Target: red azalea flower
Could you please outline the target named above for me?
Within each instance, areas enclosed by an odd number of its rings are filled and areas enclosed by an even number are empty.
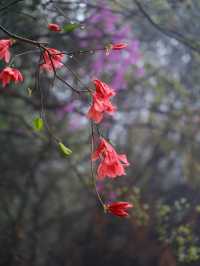
[[[91,107],[90,106],[89,110],[87,114],[87,117],[92,120],[96,123],[100,123],[103,118],[103,114],[106,113],[111,114],[116,111],[116,107],[112,105],[112,103],[108,100],[110,99],[105,99],[99,98],[99,94],[95,93],[92,96],[93,99]]]
[[[127,212],[129,208],[132,208],[133,206],[133,205],[127,202],[113,202],[115,203],[106,204],[105,206],[105,210],[113,214],[114,215],[122,217],[126,217],[129,216],[128,212]]]
[[[111,114],[116,111],[116,107],[112,105],[112,104],[109,99],[111,97],[115,95],[115,93],[113,89],[111,88],[105,83],[99,80],[95,79],[93,82],[95,86],[95,93],[92,94],[92,104],[86,116],[97,123],[100,123],[103,118],[103,114],[106,113]]]
[[[114,50],[120,50],[126,48],[128,45],[124,43],[119,43],[115,44],[111,44],[111,49]]]
[[[60,32],[61,30],[60,26],[58,24],[50,23],[48,25],[48,29],[55,32]]]
[[[20,71],[17,69],[9,67],[7,67],[3,69],[0,74],[0,80],[2,81],[3,87],[4,87],[12,81],[14,81],[16,83],[22,82],[23,81],[23,77]]]
[[[93,79],[94,86],[95,84],[96,93],[98,94],[99,98],[108,98],[116,95],[115,91],[111,88],[105,83],[97,79],[95,79],[94,81]]]
[[[57,68],[59,68],[63,66],[62,62],[61,62],[64,57],[64,54],[61,54],[61,52],[53,48],[47,48],[43,54],[44,63],[40,67],[50,72]],[[53,67],[52,65],[53,63]]]
[[[96,151],[93,152],[92,156],[92,160],[95,161],[99,159],[100,163],[97,170],[97,179],[102,180],[106,177],[114,178],[118,176],[121,176],[126,174],[124,168],[128,166],[130,164],[129,163],[125,154],[118,154],[112,146],[112,145],[107,142],[104,138],[101,138],[98,146],[96,150]]]
[[[0,40],[0,59],[2,59],[7,63],[9,62],[10,58],[10,53],[9,49],[13,43],[14,42],[10,39],[4,39]]]

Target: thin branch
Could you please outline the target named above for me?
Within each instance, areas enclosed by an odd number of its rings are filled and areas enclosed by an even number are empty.
[[[2,7],[1,9],[0,7],[0,12],[5,10],[11,7],[16,4],[17,4],[22,1],[25,1],[23,0],[16,0],[12,2],[7,5]]]
[[[151,17],[145,10],[141,4],[138,0],[134,0],[135,3],[139,10],[142,14],[150,23],[155,28],[162,33],[171,38],[174,39],[185,46],[198,53],[200,53],[200,48],[197,47],[193,45],[190,41],[186,40],[185,35],[184,37],[181,33],[166,29],[167,28],[164,28],[155,22]]]
[[[43,42],[39,42],[34,40],[19,36],[20,35],[14,34],[12,33],[5,28],[1,25],[0,26],[0,30],[2,31],[7,35],[12,38],[20,41],[23,42],[33,45],[38,46],[36,47],[40,47],[44,49],[45,49],[45,46],[42,45],[47,45],[46,41],[45,43]]]

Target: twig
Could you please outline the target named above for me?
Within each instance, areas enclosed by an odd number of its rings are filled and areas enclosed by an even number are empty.
[[[193,45],[187,40],[186,40],[185,36],[184,36],[180,33],[170,30],[164,28],[155,22],[151,17],[145,10],[138,0],[134,0],[135,3],[139,10],[143,15],[150,23],[155,28],[162,33],[171,38],[174,39],[185,46],[190,48],[192,50],[198,53],[200,53],[200,48],[197,47]]]
[[[1,9],[0,7],[0,12],[5,10],[20,2],[25,0],[16,0],[12,2],[7,5],[2,7]]]
[[[12,38],[20,41],[23,42],[45,49],[45,46],[43,46],[48,44],[49,43],[39,42],[34,40],[19,36],[19,35],[11,33],[11,32],[6,29],[1,25],[0,26],[0,30],[1,30],[7,35]]]

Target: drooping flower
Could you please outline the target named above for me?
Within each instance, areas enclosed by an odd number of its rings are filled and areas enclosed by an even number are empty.
[[[116,107],[112,105],[112,104],[110,101],[110,97],[114,96],[115,94],[114,90],[111,88],[105,83],[99,80],[95,79],[93,82],[95,86],[95,91],[92,95],[92,105],[91,105],[87,114],[87,117],[92,120],[96,123],[100,123],[103,118],[104,113],[106,113],[110,114],[110,115],[116,111]]]
[[[54,70],[54,69],[61,68],[63,65],[61,61],[63,60],[64,56],[61,52],[56,49],[52,48],[46,48],[45,52],[43,53],[43,57],[44,63],[40,67],[50,72]]]
[[[9,62],[10,58],[10,53],[9,49],[13,43],[14,42],[10,39],[4,39],[0,40],[0,59],[2,59],[7,63]]]
[[[120,50],[126,48],[128,45],[124,43],[117,43],[115,44],[111,44],[112,51],[113,50]]]
[[[111,88],[105,83],[97,79],[95,79],[94,81],[93,79],[94,86],[95,84],[96,93],[97,93],[99,98],[104,98],[102,99],[109,98],[116,95],[115,91]]]
[[[106,177],[114,178],[118,176],[121,176],[126,174],[124,168],[128,166],[130,164],[129,163],[125,154],[118,154],[115,150],[112,145],[107,142],[104,138],[100,138],[100,142],[97,148],[93,153],[92,156],[92,160],[95,161],[99,159],[100,163],[97,170],[97,179],[102,180]]]
[[[117,43],[115,44],[109,44],[105,46],[106,55],[108,55],[106,56],[110,55],[111,51],[114,50],[120,50],[126,48],[128,45],[124,43]]]
[[[92,104],[89,109],[87,115],[88,118],[92,120],[96,123],[100,123],[103,118],[104,113],[111,114],[115,112],[116,111],[116,107],[112,105],[112,104],[109,99],[106,99],[100,98],[98,93],[93,93],[92,98]]]
[[[4,87],[12,81],[14,81],[16,83],[22,82],[23,81],[23,77],[21,73],[18,69],[9,67],[7,67],[3,69],[0,74],[0,79],[3,85],[3,87]]]
[[[48,25],[48,29],[55,32],[60,32],[61,30],[60,26],[58,24],[50,23]]]
[[[107,204],[105,205],[105,209],[106,211],[111,213],[116,216],[122,217],[126,217],[129,216],[128,211],[128,209],[133,207],[133,205],[128,202],[115,202],[113,203]]]

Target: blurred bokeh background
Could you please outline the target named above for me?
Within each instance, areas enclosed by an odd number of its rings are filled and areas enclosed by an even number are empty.
[[[47,266],[113,266],[153,266],[200,265],[200,232],[199,228],[200,208],[200,131],[200,86],[200,0],[88,0],[83,1],[73,0],[0,0],[0,24],[13,33],[33,39],[50,43],[49,47],[68,52],[89,49],[90,53],[76,54],[65,58],[66,67],[59,70],[59,74],[68,82],[78,89],[88,85],[94,77],[101,79],[112,86],[118,92],[114,100],[118,110],[114,117],[105,119],[101,126],[104,136],[110,139],[118,151],[126,154],[131,164],[126,176],[98,183],[98,190],[106,201],[125,200],[135,204],[128,219],[122,219],[104,214],[95,194],[91,178],[90,167],[89,122],[85,117],[89,104],[89,98],[77,95],[59,81],[52,82],[52,76],[42,71],[40,78],[40,86],[43,92],[47,119],[52,131],[74,152],[67,159],[60,155],[56,144],[47,130],[36,132],[33,128],[33,119],[39,115],[41,108],[41,94],[35,87],[35,80],[38,57],[37,52],[15,57],[14,65],[21,70],[25,78],[24,83],[17,86],[13,85],[5,89],[0,88],[0,265]],[[113,51],[108,55],[93,50],[115,42],[124,42],[128,44],[128,48],[121,51]],[[25,44],[17,42],[12,48],[12,54],[16,55],[33,48]],[[47,27],[48,23],[58,23],[64,30],[60,33],[50,32]],[[4,33],[0,32],[1,39],[8,38]],[[4,65],[0,62],[1,70]]]

